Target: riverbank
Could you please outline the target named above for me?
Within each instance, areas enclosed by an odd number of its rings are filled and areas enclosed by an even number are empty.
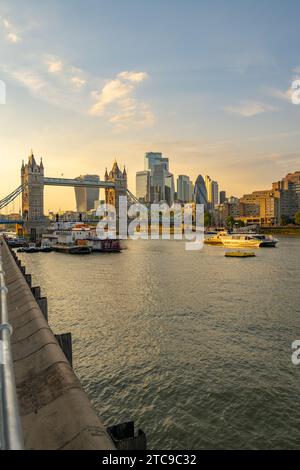
[[[263,233],[275,235],[282,235],[295,236],[299,236],[300,238],[300,226],[280,226],[276,227],[262,227],[261,230]]]

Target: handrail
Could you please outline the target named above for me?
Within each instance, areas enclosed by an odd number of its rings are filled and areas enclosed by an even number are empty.
[[[0,307],[0,380],[0,450],[22,450],[24,447],[23,434],[22,430],[17,397],[14,372],[10,338],[12,333],[12,328],[9,323],[7,301],[7,296],[8,290],[5,283],[5,274],[3,269],[2,254],[2,247],[0,246],[0,294],[1,298]],[[4,242],[0,240],[0,245]]]

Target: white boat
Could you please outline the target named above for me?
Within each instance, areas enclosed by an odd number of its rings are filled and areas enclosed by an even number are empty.
[[[222,244],[227,247],[275,247],[278,242],[278,240],[274,237],[261,234],[233,234],[229,235],[221,237]]]
[[[42,245],[43,249],[51,248],[55,251],[64,252],[68,252],[67,247],[71,248],[71,253],[100,252],[108,253],[109,252],[120,252],[122,248],[119,240],[115,239],[108,239],[102,240],[97,237],[96,227],[92,227],[83,223],[69,224],[71,223],[55,223],[46,233],[42,235]],[[81,250],[76,248],[81,246]]]

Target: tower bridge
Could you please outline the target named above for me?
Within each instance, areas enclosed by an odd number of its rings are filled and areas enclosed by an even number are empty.
[[[91,180],[78,178],[74,179],[46,177],[44,173],[44,166],[41,158],[38,164],[32,151],[26,164],[23,161],[21,169],[21,185],[10,194],[0,201],[0,210],[4,208],[20,195],[22,196],[22,220],[18,220],[18,224],[24,224],[25,232],[33,238],[42,234],[49,222],[44,213],[44,186],[51,186],[79,187],[92,188],[101,188],[105,189],[105,202],[114,206],[118,216],[119,211],[119,196],[126,196],[134,203],[138,202],[134,195],[127,189],[127,174],[125,168],[122,172],[118,166],[117,161],[114,162],[112,169],[108,174],[106,169],[104,180]],[[0,224],[5,222],[1,222],[0,216]],[[7,218],[3,217],[3,220]]]
[[[104,181],[98,181],[78,179],[55,178],[48,178],[44,177],[44,185],[51,186],[77,187],[104,188],[104,189],[108,188],[112,188],[116,187],[114,182]]]

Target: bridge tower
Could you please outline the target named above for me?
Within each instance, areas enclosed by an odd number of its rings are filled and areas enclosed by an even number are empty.
[[[42,160],[40,160],[40,164],[37,164],[32,151],[26,164],[22,163],[21,172],[21,183],[24,187],[22,195],[22,210],[25,232],[30,235],[31,239],[34,240],[41,235],[45,227],[44,206],[44,168]]]
[[[127,196],[127,175],[125,165],[123,171],[120,170],[118,166],[117,160],[115,160],[112,169],[109,174],[108,174],[106,169],[105,176],[105,181],[112,182],[115,184],[114,188],[105,188],[105,197],[106,203],[115,206],[117,217],[119,213],[119,196]]]

